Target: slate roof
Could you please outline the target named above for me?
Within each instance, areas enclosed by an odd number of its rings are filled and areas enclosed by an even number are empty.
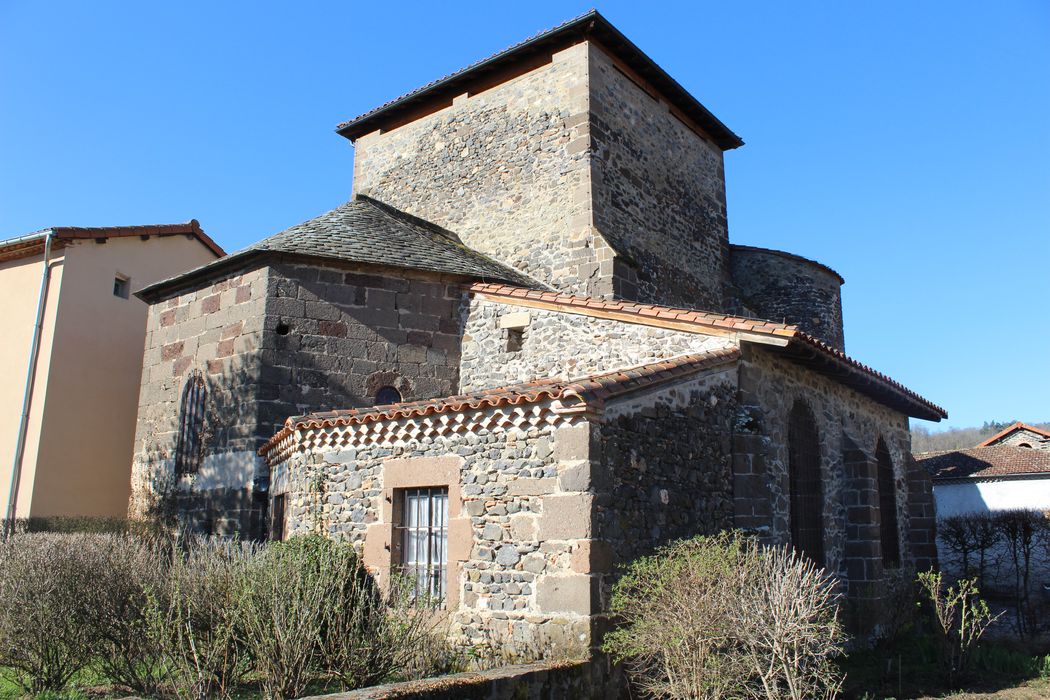
[[[453,396],[364,408],[329,411],[288,418],[284,427],[257,452],[263,456],[295,430],[323,429],[332,427],[376,422],[443,413],[451,413],[573,397],[589,408],[600,409],[608,401],[624,395],[681,379],[737,360],[741,354],[738,348],[732,347],[683,356],[626,369],[620,369],[572,380],[558,379],[544,379]]]
[[[1016,422],[1008,427],[977,445],[977,447],[983,447],[992,446],[1013,433],[1019,431],[1023,431],[1032,433],[1042,438],[1050,438],[1050,432],[1021,422]]]
[[[771,351],[788,355],[792,360],[830,375],[837,381],[911,416],[937,421],[948,416],[946,411],[887,376],[856,360],[821,340],[800,330],[797,326],[760,319],[747,318],[697,310],[577,296],[564,293],[521,288],[502,284],[477,283],[468,287],[472,292],[511,303],[527,305],[531,303],[549,304],[569,313],[576,313],[681,330],[710,331],[739,335],[741,339],[756,342],[769,341]]]
[[[1045,475],[1050,479],[1050,451],[1039,450],[1008,445],[996,445],[960,450],[920,453],[915,456],[917,462],[930,473],[935,481],[941,481],[959,479],[978,479],[1026,475]]]
[[[371,198],[360,195],[353,200],[315,218],[289,228],[221,259],[143,289],[137,294],[147,301],[153,301],[215,274],[257,258],[277,254],[308,258],[360,263],[452,274],[476,279],[508,281],[532,287],[538,283],[523,274],[465,246],[450,232],[436,225],[403,212]]]
[[[0,262],[40,254],[43,250],[47,234],[51,234],[55,243],[60,246],[69,241],[76,240],[92,240],[116,238],[183,235],[192,236],[220,258],[225,255],[225,251],[204,232],[197,220],[193,219],[185,223],[98,227],[52,227],[21,236],[0,241]]]
[[[337,126],[337,133],[352,140],[414,114],[428,104],[450,104],[452,97],[468,92],[474,84],[484,82],[519,63],[524,63],[540,54],[556,51],[581,41],[593,39],[624,62],[654,86],[673,105],[698,123],[724,151],[743,146],[743,141],[665,71],[598,12],[591,10],[455,72],[433,81]]]

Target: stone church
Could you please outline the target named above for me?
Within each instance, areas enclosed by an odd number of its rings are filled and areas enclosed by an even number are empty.
[[[336,129],[355,146],[352,199],[333,210],[140,293],[150,308],[137,430],[132,515],[173,510],[184,524],[201,531],[258,538],[314,532],[352,540],[381,584],[400,571],[448,610],[456,635],[469,640],[495,635],[508,644],[588,648],[601,628],[616,567],[670,540],[735,527],[794,546],[835,573],[854,600],[872,595],[888,568],[929,565],[935,555],[930,477],[910,458],[909,417],[939,421],[945,410],[845,354],[838,273],[794,254],[729,243],[723,157],[743,141],[602,16],[593,11],[374,109]]]

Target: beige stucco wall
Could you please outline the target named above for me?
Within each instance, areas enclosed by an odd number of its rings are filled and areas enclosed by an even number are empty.
[[[213,260],[216,256],[192,237],[180,236],[110,239],[104,244],[88,241],[75,243],[65,248],[60,291],[52,290],[47,307],[54,340],[40,361],[47,380],[37,382],[31,416],[36,424],[24,462],[18,512],[20,517],[59,515],[106,516],[122,517],[126,514],[130,489],[130,471],[148,305],[133,296],[126,299],[113,295],[113,281],[118,274],[130,277],[132,293],[149,284]],[[25,336],[11,352],[25,346],[20,372],[5,384],[3,397],[4,445],[9,456],[3,466],[7,477],[0,489],[6,503],[21,390],[39,278],[39,264],[30,292],[22,292],[16,313],[27,317]],[[0,270],[0,290],[20,283],[13,271]]]
[[[43,266],[43,255],[0,263],[0,294],[5,301],[6,328],[0,347],[0,365],[3,379],[0,383],[0,510],[0,518],[5,517],[10,491],[11,477],[29,361],[30,348]],[[35,384],[38,391],[47,385],[57,302],[62,285],[64,253],[60,250],[52,253],[52,267],[49,301],[45,314]],[[34,467],[39,441],[41,412],[38,405],[32,406],[18,500],[18,517],[28,516],[35,473]]]

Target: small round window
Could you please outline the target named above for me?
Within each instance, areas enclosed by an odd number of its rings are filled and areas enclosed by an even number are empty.
[[[376,405],[383,405],[399,403],[403,400],[399,390],[392,386],[384,386],[379,388],[376,394]]]

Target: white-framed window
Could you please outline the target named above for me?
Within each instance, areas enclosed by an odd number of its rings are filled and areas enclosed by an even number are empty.
[[[426,487],[401,489],[398,497],[400,510],[396,525],[399,534],[400,564],[401,573],[407,577],[414,598],[423,597],[436,604],[444,603],[447,587],[446,581],[448,554],[448,487]]]

